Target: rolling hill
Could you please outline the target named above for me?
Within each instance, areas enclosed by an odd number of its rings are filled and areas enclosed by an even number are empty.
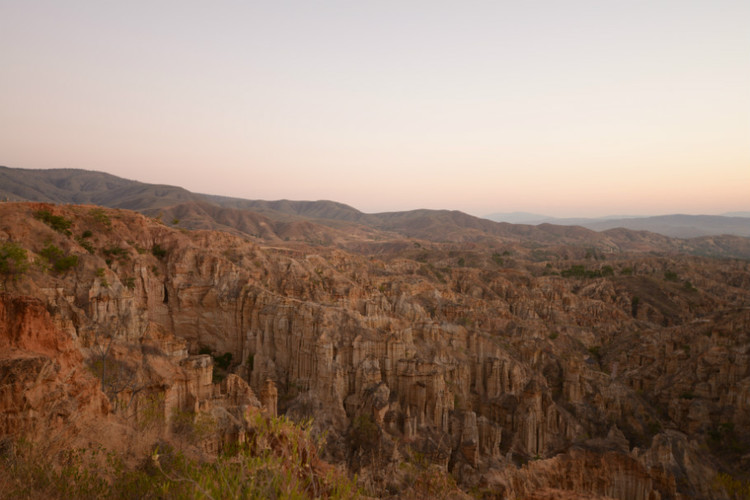
[[[134,210],[162,220],[165,224],[187,229],[214,229],[269,242],[286,241],[318,245],[336,244],[340,247],[367,249],[403,238],[461,245],[470,243],[485,245],[488,249],[511,246],[525,255],[535,254],[539,260],[561,251],[559,247],[577,248],[576,253],[603,254],[617,252],[677,252],[726,257],[750,258],[750,218],[710,216],[668,216],[637,219],[604,220],[575,225],[544,223],[534,225],[497,222],[452,210],[417,210],[366,214],[348,205],[332,201],[252,200],[193,193],[177,186],[149,184],[117,177],[106,173],[74,169],[34,170],[0,167],[0,196],[8,200],[48,202],[62,204],[89,204]],[[692,231],[692,238],[669,237],[670,229],[680,228],[680,235]],[[718,234],[740,232],[740,237]],[[705,227],[714,227],[713,232],[706,233]]]

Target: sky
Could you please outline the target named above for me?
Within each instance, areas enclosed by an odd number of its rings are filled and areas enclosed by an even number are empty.
[[[256,199],[336,200],[369,213],[424,208],[461,210],[476,215],[521,211],[564,217],[617,214],[720,213],[750,209],[750,2],[715,0],[388,1],[71,1],[0,0],[0,165],[19,168],[84,168],[150,183],[178,185],[196,192]]]

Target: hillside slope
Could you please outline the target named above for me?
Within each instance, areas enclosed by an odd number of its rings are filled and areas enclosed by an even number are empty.
[[[0,166],[0,197],[12,201],[34,201],[58,203],[92,204],[115,208],[124,208],[137,211],[172,205],[192,200],[197,200],[201,197],[182,188],[174,186],[148,184],[125,179],[101,172],[76,169],[53,169],[39,170],[10,168]]]
[[[653,232],[629,230],[611,230],[599,232],[581,227],[550,224],[531,225],[500,223],[449,210],[418,210],[372,214],[365,214],[347,205],[330,201],[250,200],[195,194],[178,187],[146,184],[123,179],[103,173],[71,169],[47,170],[29,170],[0,167],[0,195],[7,198],[60,203],[89,203],[116,208],[132,209],[161,219],[170,225],[187,229],[217,229],[258,239],[292,240],[313,244],[329,245],[333,243],[352,250],[352,243],[410,238],[439,242],[452,242],[457,244],[480,243],[490,248],[502,245],[531,248],[542,246],[554,254],[560,245],[604,253],[636,251],[675,252],[750,259],[750,238],[731,236],[707,236],[685,239],[667,237]],[[742,218],[720,218],[728,225],[716,227],[741,227]]]

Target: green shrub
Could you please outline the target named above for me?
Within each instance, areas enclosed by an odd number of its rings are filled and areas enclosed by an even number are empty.
[[[232,353],[228,352],[222,355],[214,357],[214,362],[216,366],[223,370],[228,369],[231,363],[233,357]]]
[[[227,352],[222,355],[216,355],[208,346],[202,346],[199,350],[198,354],[206,354],[211,356],[213,360],[213,368],[212,379],[213,383],[219,383],[226,377],[233,357],[232,353]]]
[[[128,250],[118,246],[111,247],[102,249],[103,255],[111,261],[114,257],[121,261],[125,261],[129,258],[129,254]]]
[[[713,484],[714,491],[723,491],[728,495],[730,499],[737,500],[750,500],[750,481],[744,481],[734,478],[728,474],[724,473],[719,473],[715,478]]]
[[[40,255],[45,258],[51,263],[64,255],[63,251],[59,248],[53,244],[49,244],[49,245],[45,247],[40,251]]]
[[[29,264],[27,257],[27,251],[22,247],[17,244],[10,242],[5,242],[0,247],[0,273],[6,276],[10,276],[14,278],[25,273],[28,269]]]
[[[135,278],[133,277],[128,277],[124,279],[123,283],[128,289],[133,290],[135,289]]]
[[[59,272],[64,272],[78,265],[78,255],[68,255],[57,260],[53,265],[55,270]]]
[[[356,450],[360,448],[369,449],[376,445],[380,436],[380,429],[370,414],[364,414],[354,418],[349,436],[352,447]]]
[[[569,269],[563,270],[560,273],[562,277],[571,277],[582,278],[586,277],[586,271],[585,266],[581,265],[572,265]]]
[[[72,225],[72,221],[61,216],[53,215],[49,210],[39,210],[33,214],[34,217],[42,221],[58,232],[64,233],[70,235],[69,229]]]
[[[40,251],[40,255],[48,261],[55,271],[60,272],[64,272],[78,265],[78,255],[65,255],[64,252],[53,244],[49,244]]]
[[[164,249],[158,244],[154,244],[151,251],[154,256],[160,259],[162,259],[166,257],[167,253],[166,249]]]
[[[88,241],[84,239],[84,235],[80,237],[76,238],[77,243],[87,251],[88,253],[93,254],[95,253],[95,249],[93,245]]]
[[[585,278],[597,278],[614,276],[614,269],[608,265],[603,266],[601,269],[587,270],[584,265],[572,265],[569,269],[563,270],[559,273],[562,277]]]
[[[89,215],[97,222],[107,227],[107,228],[111,227],[111,220],[105,211],[101,208],[95,208],[89,211]]]

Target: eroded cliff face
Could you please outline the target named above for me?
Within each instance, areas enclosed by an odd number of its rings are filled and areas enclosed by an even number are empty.
[[[54,326],[42,302],[29,297],[13,297],[5,292],[0,294],[0,435],[78,435],[85,424],[106,418],[110,412],[109,400],[99,391],[97,380],[88,373],[81,370],[83,358],[69,337]]]
[[[612,253],[572,262],[546,254],[544,260],[520,246],[498,240],[468,250],[427,242],[380,246],[380,255],[306,246],[267,247],[223,233],[179,231],[129,211],[3,203],[0,240],[19,243],[40,263],[18,279],[4,281],[11,302],[24,294],[40,301],[68,346],[51,358],[77,356],[94,369],[108,398],[88,397],[91,415],[110,414],[149,426],[155,410],[164,426],[184,412],[210,414],[228,430],[200,445],[214,453],[228,440],[241,440],[243,407],[258,406],[257,393],[270,409],[276,389],[278,411],[299,419],[313,417],[315,430],[328,432],[327,458],[350,465],[377,494],[397,493],[409,479],[396,467],[405,461],[424,460],[451,473],[464,487],[508,497],[553,498],[562,491],[617,498],[721,497],[724,492],[713,487],[714,476],[729,457],[746,470],[750,430],[750,277],[747,262]],[[45,270],[44,249],[49,243],[80,259],[73,270]],[[32,215],[43,209],[72,221],[69,235],[56,232]],[[214,359],[230,352],[229,373],[220,385],[213,383]],[[97,371],[106,360],[110,375]]]

